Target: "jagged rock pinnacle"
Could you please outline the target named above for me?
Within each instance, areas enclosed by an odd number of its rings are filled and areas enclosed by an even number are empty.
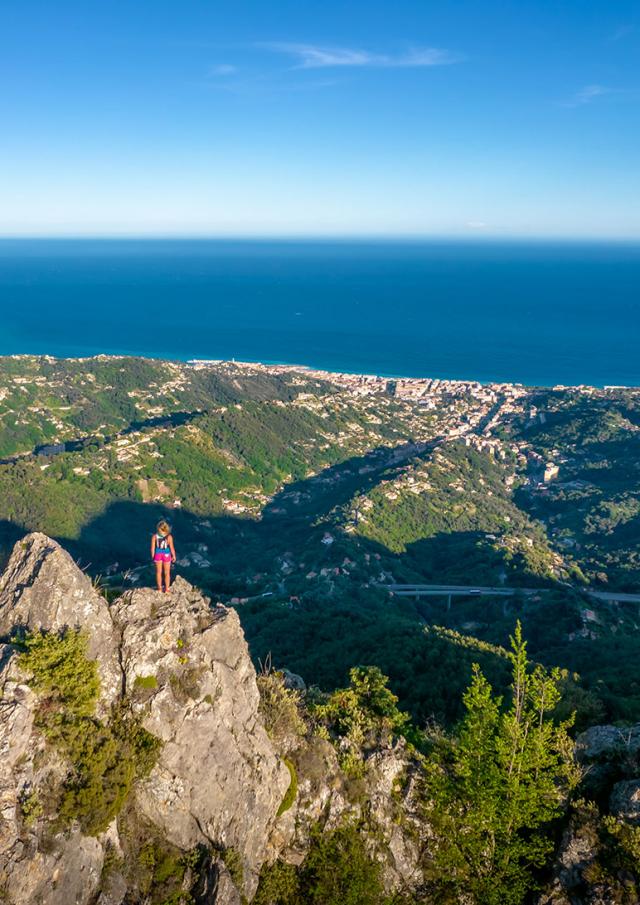
[[[69,555],[55,542],[41,534],[31,534],[16,545],[0,585],[0,634],[8,640],[18,628],[51,632],[80,627],[88,635],[88,657],[97,660],[101,684],[99,716],[104,717],[123,695],[146,729],[164,742],[152,773],[134,789],[134,805],[142,820],[150,821],[162,838],[184,852],[199,843],[219,852],[233,850],[239,859],[242,893],[252,897],[262,863],[269,854],[268,841],[291,777],[272,746],[260,719],[256,676],[236,612],[222,606],[215,607],[188,583],[178,577],[169,595],[143,589],[126,593],[110,607]],[[101,874],[107,843],[118,850],[118,827],[115,820],[104,837],[85,837],[75,825],[45,845],[38,823],[27,827],[18,804],[25,791],[64,781],[68,768],[50,748],[33,722],[38,700],[18,666],[15,649],[8,643],[0,648],[2,702],[0,714],[0,872],[7,902],[18,905],[39,901],[42,905],[89,905],[100,893]],[[220,863],[213,902],[224,905],[239,901],[239,894]],[[127,890],[122,883],[121,899],[101,897],[104,905],[119,905]]]

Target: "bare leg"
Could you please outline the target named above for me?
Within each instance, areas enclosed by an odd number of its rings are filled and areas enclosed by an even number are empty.
[[[155,562],[156,576],[157,591],[162,591],[162,569],[163,563],[158,561]]]
[[[164,577],[165,587],[166,591],[169,591],[170,586],[171,582],[171,562],[163,562]]]

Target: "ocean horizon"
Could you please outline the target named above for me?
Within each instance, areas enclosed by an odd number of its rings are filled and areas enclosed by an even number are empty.
[[[520,383],[533,386],[572,385],[640,386],[640,243],[627,242],[394,240],[52,239],[0,239],[0,293],[3,314],[0,335],[0,354],[48,354],[57,357],[87,357],[97,354],[130,355],[179,360],[231,360],[388,377],[416,377]]]

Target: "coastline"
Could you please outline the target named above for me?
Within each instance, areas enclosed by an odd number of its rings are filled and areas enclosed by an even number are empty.
[[[553,391],[570,390],[611,392],[616,391],[640,392],[640,385],[583,383],[569,384],[559,382],[539,383],[530,383],[520,380],[500,380],[482,379],[466,376],[460,377],[442,376],[435,374],[410,375],[401,373],[389,373],[382,371],[374,373],[346,368],[334,368],[288,361],[244,358],[192,358],[124,352],[100,352],[88,355],[55,355],[48,353],[0,353],[0,362],[4,359],[27,359],[59,361],[86,361],[101,360],[134,359],[173,363],[195,368],[234,366],[240,368],[255,368],[270,371],[298,372],[320,379],[360,379],[366,382],[400,381],[405,384],[423,385],[426,381],[455,386],[512,387],[527,390],[544,390]]]

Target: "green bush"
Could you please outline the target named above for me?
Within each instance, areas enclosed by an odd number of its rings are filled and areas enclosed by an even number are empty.
[[[194,905],[193,889],[196,885],[202,869],[210,854],[204,846],[197,846],[185,853],[159,837],[147,838],[135,852],[129,851],[125,872],[129,881],[130,889],[127,901],[137,902],[143,901],[149,905]],[[131,895],[134,889],[139,895]]]
[[[38,632],[28,636],[21,642],[23,649],[19,661],[21,668],[31,675],[30,682],[40,696],[36,717],[36,725],[69,763],[70,771],[61,791],[56,821],[63,826],[74,820],[78,821],[84,833],[95,836],[103,831],[123,807],[136,780],[148,774],[156,760],[161,742],[141,726],[140,721],[122,703],[113,708],[108,722],[103,723],[93,716],[99,692],[97,664],[86,656],[87,638],[81,631],[67,631],[60,635]]]
[[[573,802],[569,814],[568,831],[573,839],[579,839],[584,851],[588,847],[589,857],[581,867],[582,888],[596,888],[600,900],[611,905],[636,905],[640,900],[640,828],[611,815],[603,816],[596,802],[581,798]]]
[[[362,835],[355,825],[346,825],[329,833],[317,834],[303,866],[302,886],[306,895],[302,900],[310,905],[380,905],[383,895],[379,864],[373,861],[366,851]]]
[[[30,685],[46,699],[40,709],[41,721],[48,734],[55,733],[62,722],[67,722],[73,718],[92,717],[100,690],[100,685],[96,661],[87,659],[87,636],[81,631],[67,631],[59,635],[54,633],[46,634],[40,631],[27,636],[18,643],[23,648],[19,661],[21,669],[31,674]]]
[[[244,873],[241,854],[234,848],[230,847],[223,850],[221,854],[222,859],[236,888],[241,892],[244,885]]]
[[[64,825],[74,819],[79,821],[83,831],[89,835],[96,835],[105,830],[111,821],[121,810],[137,780],[147,775],[154,765],[160,746],[160,741],[141,726],[139,719],[131,714],[123,705],[114,709],[108,724],[104,725],[95,719],[86,719],[67,727],[67,739],[64,750],[73,767],[72,775],[66,783],[59,811],[59,818]]]
[[[158,681],[156,675],[148,675],[146,676],[136,676],[134,683],[134,688],[142,690],[155,690],[158,686]]]
[[[380,905],[389,901],[385,898],[380,876],[380,867],[367,853],[360,829],[354,825],[348,824],[324,834],[318,828],[313,834],[311,847],[305,860],[298,870],[291,866],[278,862],[263,869],[258,890],[253,905]]]
[[[280,861],[277,861],[270,865],[265,865],[261,872],[259,886],[253,901],[253,905],[298,905],[299,899],[299,881],[298,872],[294,866]]]
[[[607,841],[615,841],[618,850],[617,855],[623,869],[638,872],[640,868],[640,826],[633,825],[612,816],[606,816],[602,822],[609,838]]]
[[[322,702],[311,705],[312,713],[320,723],[322,729],[337,740],[346,740],[349,744],[347,750],[340,746],[342,765],[352,775],[357,775],[361,770],[361,756],[364,749],[387,743],[395,736],[409,737],[413,735],[408,715],[397,708],[398,699],[387,687],[388,678],[376,666],[360,667],[350,669],[350,685],[346,688],[336,690]]]
[[[19,809],[25,826],[30,827],[44,814],[44,806],[36,789],[23,789],[18,800]]]

